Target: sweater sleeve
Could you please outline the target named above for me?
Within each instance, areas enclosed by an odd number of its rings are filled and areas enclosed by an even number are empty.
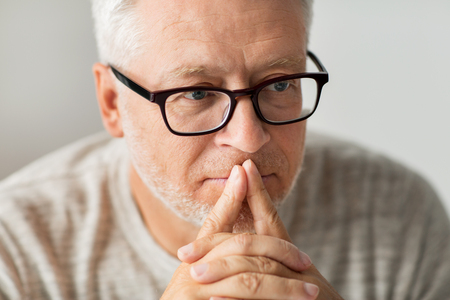
[[[21,289],[20,277],[17,271],[17,267],[14,261],[13,256],[20,256],[13,253],[15,248],[13,240],[9,234],[7,229],[1,221],[0,223],[0,300],[13,300],[26,299],[22,287]]]
[[[405,242],[402,248],[399,268],[397,275],[398,285],[395,289],[392,299],[439,300],[450,299],[450,224],[446,211],[436,194],[427,182],[420,177],[416,175],[412,182],[409,194],[404,203],[405,211],[405,217],[401,232]],[[401,278],[409,280],[401,280]]]
[[[350,144],[318,137],[316,140],[311,139],[306,152],[304,169],[294,192],[291,210],[297,214],[287,223],[292,238],[300,249],[309,255],[318,269],[346,300],[435,300],[450,299],[450,222],[443,205],[431,186],[419,174],[384,156]]]

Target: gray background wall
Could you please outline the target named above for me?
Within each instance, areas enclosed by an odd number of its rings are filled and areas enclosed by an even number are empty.
[[[371,1],[349,0],[316,0],[314,21],[310,48],[318,55],[330,72],[330,82],[325,88],[319,111],[309,122],[309,126],[365,145],[399,160],[420,172],[431,181],[450,210],[450,57],[450,0],[385,0]],[[96,102],[91,66],[97,60],[88,1],[26,0],[2,1],[0,3],[0,179],[37,158],[76,139],[102,129]]]

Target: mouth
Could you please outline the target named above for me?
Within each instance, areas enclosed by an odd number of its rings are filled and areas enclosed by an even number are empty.
[[[225,186],[228,180],[228,178],[208,178],[204,180],[204,183],[208,183]],[[265,175],[261,176],[263,183],[265,184],[269,181],[275,177],[275,175],[273,174],[268,174],[270,175]]]

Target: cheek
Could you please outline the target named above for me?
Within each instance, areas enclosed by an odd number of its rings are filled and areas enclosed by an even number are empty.
[[[128,145],[135,157],[141,164],[153,169],[163,178],[181,186],[187,186],[193,178],[189,177],[190,170],[206,147],[207,141],[207,136],[199,137],[185,137],[172,134],[167,128],[163,120],[159,106],[151,103],[143,103],[137,99],[129,99],[137,102],[127,104],[124,115],[124,130]]]
[[[196,142],[196,137],[182,137],[171,134],[171,136],[162,137],[164,143],[160,145],[159,152],[165,157],[166,169],[174,178],[178,176],[180,181],[186,181],[190,179],[190,170],[195,163],[196,163],[204,148],[201,142]]]
[[[125,134],[127,136],[139,137],[141,141],[145,141],[149,139],[144,138],[150,134],[162,132],[165,126],[161,114],[159,106],[146,100],[138,95],[128,93],[123,96],[127,99],[123,101],[121,107],[122,118]]]
[[[303,122],[286,125],[286,127],[282,126],[276,127],[277,132],[273,136],[281,150],[287,159],[289,164],[289,170],[287,176],[291,179],[293,178],[301,167],[303,156],[306,128],[306,121]]]
[[[144,99],[129,96],[123,106],[122,115],[122,120],[124,131],[124,135],[129,149],[132,154],[134,162],[139,164],[141,169],[143,168],[147,169],[151,168],[156,172],[160,172],[161,168],[157,162],[166,162],[165,152],[160,149],[165,147],[160,141],[165,141],[164,137],[166,129],[162,119],[160,110],[158,105],[150,103]]]
[[[284,198],[291,189],[295,179],[301,168],[303,157],[304,140],[306,127],[305,121],[300,123],[296,123],[284,126],[274,126],[271,135],[271,141],[275,143],[277,148],[285,159],[285,163],[287,164],[280,175],[274,183],[274,184],[266,186],[273,200],[279,200]]]

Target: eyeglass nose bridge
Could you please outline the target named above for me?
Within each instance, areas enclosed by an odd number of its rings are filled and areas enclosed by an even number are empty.
[[[247,88],[245,89],[233,90],[230,94],[231,97],[235,100],[241,97],[250,95],[252,100],[256,90],[255,88]]]
[[[234,113],[237,103],[237,99],[240,98],[244,97],[249,96],[253,106],[255,112],[258,118],[264,122],[266,122],[265,118],[263,117],[258,105],[256,98],[257,89],[253,88],[248,88],[244,89],[234,90],[229,93],[229,96],[232,100],[231,110],[230,111],[227,119],[224,125],[230,121]]]

